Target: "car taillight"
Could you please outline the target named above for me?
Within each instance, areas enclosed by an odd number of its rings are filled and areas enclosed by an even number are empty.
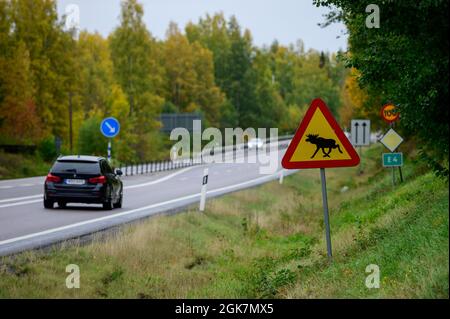
[[[61,178],[57,176],[55,176],[49,173],[46,178],[46,182],[53,182],[57,183],[61,181]]]
[[[104,176],[101,176],[97,177],[91,178],[87,181],[89,181],[89,183],[94,184],[105,184],[106,182],[106,177]]]

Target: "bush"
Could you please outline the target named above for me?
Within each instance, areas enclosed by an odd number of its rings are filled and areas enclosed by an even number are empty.
[[[274,298],[284,286],[294,283],[297,277],[296,273],[287,268],[277,269],[277,261],[270,257],[264,257],[255,261],[253,265],[254,266],[250,277],[253,287],[253,296],[257,298]]]
[[[42,159],[47,162],[53,161],[59,154],[57,154],[55,142],[53,136],[45,138],[42,142],[41,141],[38,145],[38,151]]]
[[[162,109],[162,113],[166,113],[171,114],[179,113],[180,111],[178,107],[174,104],[169,101],[166,101],[163,105]]]
[[[44,162],[40,155],[35,155],[12,154],[0,151],[0,179],[22,178],[36,176],[42,176],[47,174],[50,167],[50,165],[48,162]]]
[[[83,122],[80,128],[78,143],[78,153],[84,155],[107,156],[107,139],[102,135],[99,129],[101,122],[101,118],[95,116]]]

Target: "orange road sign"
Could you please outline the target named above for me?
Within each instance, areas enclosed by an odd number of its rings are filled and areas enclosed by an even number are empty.
[[[301,123],[282,160],[282,166],[286,169],[324,168],[357,166],[360,161],[359,156],[325,104],[321,99],[315,99],[306,113]]]
[[[397,108],[394,104],[390,103],[385,105],[384,105],[381,110],[381,116],[383,119],[384,120],[389,123],[392,123],[398,120],[400,115]]]

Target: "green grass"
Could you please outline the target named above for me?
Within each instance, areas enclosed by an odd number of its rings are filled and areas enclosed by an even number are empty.
[[[43,161],[39,155],[31,155],[13,154],[7,153],[0,151],[0,180],[5,179],[22,178],[38,176],[43,176],[47,174],[52,164]]]
[[[364,174],[358,175],[358,168],[332,169],[327,170],[328,189],[334,258],[331,264],[327,261],[324,233],[319,170],[306,170],[285,178],[283,186],[275,182],[208,201],[206,214],[199,214],[195,209],[175,216],[160,216],[132,226],[126,226],[118,233],[83,246],[75,244],[45,252],[30,252],[0,259],[0,298],[20,297],[119,298],[412,298],[448,298],[449,241],[448,232],[448,184],[412,161],[407,161],[404,168],[405,183],[392,187],[391,172],[380,166],[381,147],[373,147],[364,153]],[[78,264],[81,272],[81,289],[67,289],[65,285],[67,264]],[[371,263],[380,267],[381,281],[379,289],[369,289],[365,286],[366,268]],[[350,187],[348,191],[342,192],[344,186]]]

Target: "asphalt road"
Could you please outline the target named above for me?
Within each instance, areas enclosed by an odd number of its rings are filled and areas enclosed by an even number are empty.
[[[154,174],[123,177],[124,189],[124,197],[123,208],[110,211],[103,211],[99,205],[68,204],[66,209],[56,208],[51,210],[43,208],[42,200],[44,177],[0,181],[0,255],[6,255],[29,249],[46,246],[56,242],[85,235],[135,220],[185,207],[199,202],[204,168],[209,167],[209,177],[207,198],[210,198],[257,185],[279,178],[281,167],[281,159],[285,150],[279,150],[279,163],[277,173],[269,175],[260,174],[259,163],[231,163],[200,165],[169,172],[163,172]],[[294,171],[282,171],[286,176]]]

